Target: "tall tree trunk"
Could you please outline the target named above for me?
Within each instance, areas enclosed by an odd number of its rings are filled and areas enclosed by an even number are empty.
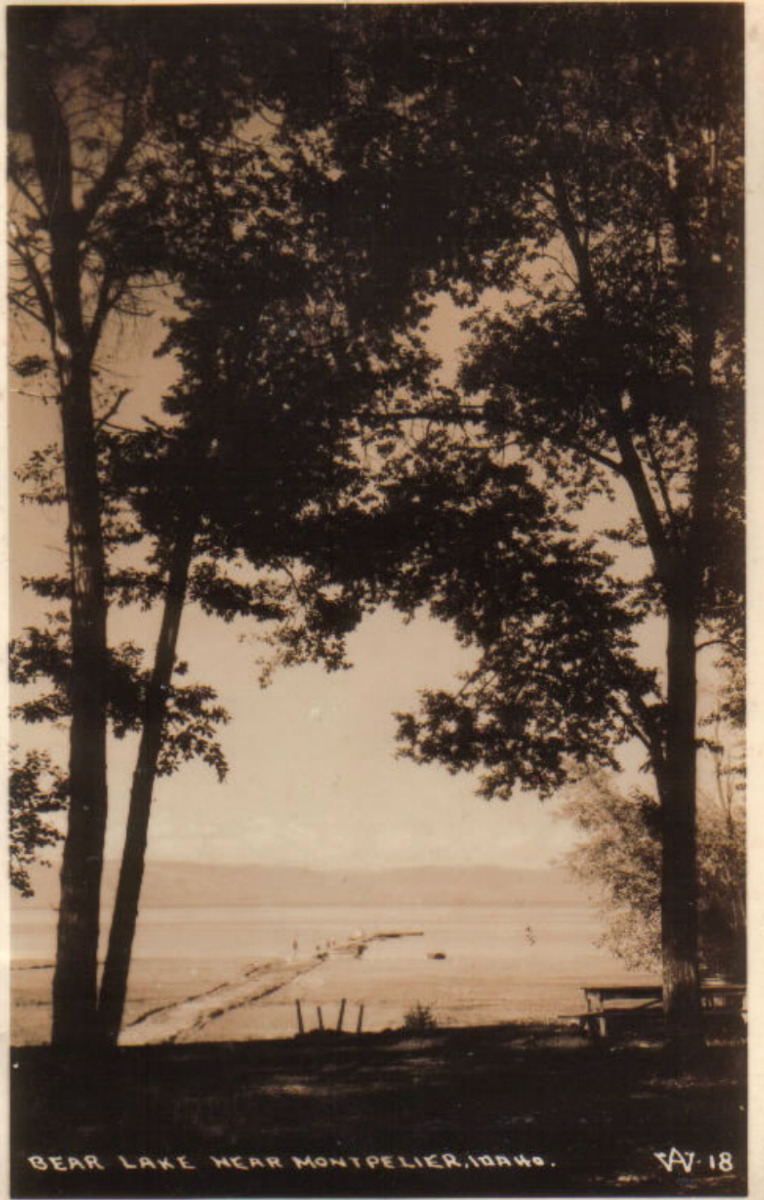
[[[171,682],[199,511],[183,517],[171,554],[162,621],[145,702],[145,711],[136,766],[132,782],[126,835],[100,993],[98,1020],[100,1037],[111,1044],[117,1041],[122,1022],[145,863],[149,821],[169,688]]]
[[[698,962],[698,896],[696,846],[696,699],[697,695],[694,599],[684,580],[675,588],[668,605],[666,749],[661,791],[662,807],[662,856],[661,935],[664,1000],[669,1041],[677,1046],[698,1044],[702,1039]]]
[[[71,583],[71,632],[69,812],[62,867],[56,965],[53,984],[53,1042],[60,1044],[91,1042],[97,1037],[97,985],[100,893],[107,811],[107,606],[105,592],[106,567],[101,520],[101,502],[93,411],[91,374],[93,357],[108,303],[88,325],[84,316],[82,282],[87,270],[84,249],[88,222],[105,195],[112,189],[137,139],[138,124],[124,135],[122,145],[83,208],[76,209],[70,126],[56,89],[55,53],[47,53],[51,24],[39,15],[19,47],[15,65],[24,127],[30,138],[50,245],[48,279],[31,254],[24,260],[41,318],[49,334],[58,380],[63,443]]]
[[[25,44],[18,60],[25,125],[31,139],[36,169],[44,199],[50,243],[50,277],[47,283],[31,258],[26,262],[50,339],[59,383],[59,404],[62,428],[71,581],[70,786],[68,826],[64,847],[53,998],[52,1040],[59,1044],[89,1042],[96,1036],[99,905],[107,806],[106,746],[107,704],[106,680],[107,658],[104,548],[101,525],[101,505],[91,392],[92,340],[85,327],[81,291],[83,222],[74,208],[70,134],[51,79],[42,36]]]
[[[71,662],[70,793],[68,826],[63,855],[56,963],[53,986],[53,1041],[59,1044],[89,1042],[95,1037],[100,892],[107,807],[106,742],[106,608],[104,582],[104,552],[100,519],[101,509],[91,402],[89,356],[75,353],[60,400],[69,521],[68,531],[72,590],[71,613]]]

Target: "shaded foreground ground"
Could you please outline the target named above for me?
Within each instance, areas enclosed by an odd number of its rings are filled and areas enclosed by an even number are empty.
[[[745,1195],[745,1046],[731,1042],[711,1044],[691,1066],[678,1067],[658,1045],[600,1046],[541,1026],[505,1025],[491,1028],[443,1030],[411,1037],[390,1033],[361,1036],[326,1035],[279,1041],[122,1047],[96,1062],[64,1055],[41,1045],[12,1051],[13,1195],[17,1197],[395,1195],[406,1196]]]

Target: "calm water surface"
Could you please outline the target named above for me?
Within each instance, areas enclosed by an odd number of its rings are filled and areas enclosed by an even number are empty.
[[[606,951],[593,945],[602,928],[596,913],[585,906],[564,907],[552,904],[497,907],[251,907],[146,909],[141,914],[134,952],[133,1003],[140,1010],[144,994],[149,1008],[147,980],[153,980],[152,1004],[161,999],[163,988],[171,999],[200,990],[200,978],[208,986],[231,979],[249,965],[275,959],[307,959],[322,949],[334,949],[356,935],[398,931],[423,935],[372,942],[361,958],[332,954],[323,964],[273,995],[215,1020],[204,1035],[211,1040],[291,1035],[296,1029],[295,1000],[300,1000],[308,1029],[316,1025],[319,1005],[326,1024],[335,1025],[341,999],[347,1000],[345,1028],[356,1026],[360,1005],[364,1005],[363,1028],[370,1030],[398,1026],[415,1003],[429,1007],[440,1024],[490,1023],[510,1019],[544,1019],[581,1009],[580,986],[597,982],[642,981]],[[29,908],[14,915],[13,952],[15,963],[51,963],[55,954],[55,912]],[[103,913],[103,928],[108,928],[108,913]]]

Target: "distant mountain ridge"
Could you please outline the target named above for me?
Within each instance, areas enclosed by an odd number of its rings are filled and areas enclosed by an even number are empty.
[[[365,870],[321,870],[301,867],[234,864],[204,864],[184,862],[148,862],[141,900],[141,907],[311,906],[444,905],[478,906],[560,904],[581,906],[589,904],[585,891],[558,866],[535,869],[492,866],[430,866]],[[36,895],[30,900],[14,899],[14,906],[54,907],[58,902],[58,873],[56,869],[35,868],[31,876]],[[105,866],[104,899],[107,904],[116,886],[118,864],[109,861]]]

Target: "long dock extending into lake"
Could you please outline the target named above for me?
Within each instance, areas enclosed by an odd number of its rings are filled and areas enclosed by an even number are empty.
[[[310,957],[297,960],[275,960],[251,966],[241,976],[200,994],[145,1013],[121,1031],[118,1044],[125,1046],[158,1043],[177,1043],[193,1041],[203,1027],[234,1009],[252,1004],[284,988],[302,975],[315,970],[333,956],[352,954],[360,957],[373,941],[402,937],[422,936],[420,931],[397,932],[393,931],[354,937],[320,951]]]

